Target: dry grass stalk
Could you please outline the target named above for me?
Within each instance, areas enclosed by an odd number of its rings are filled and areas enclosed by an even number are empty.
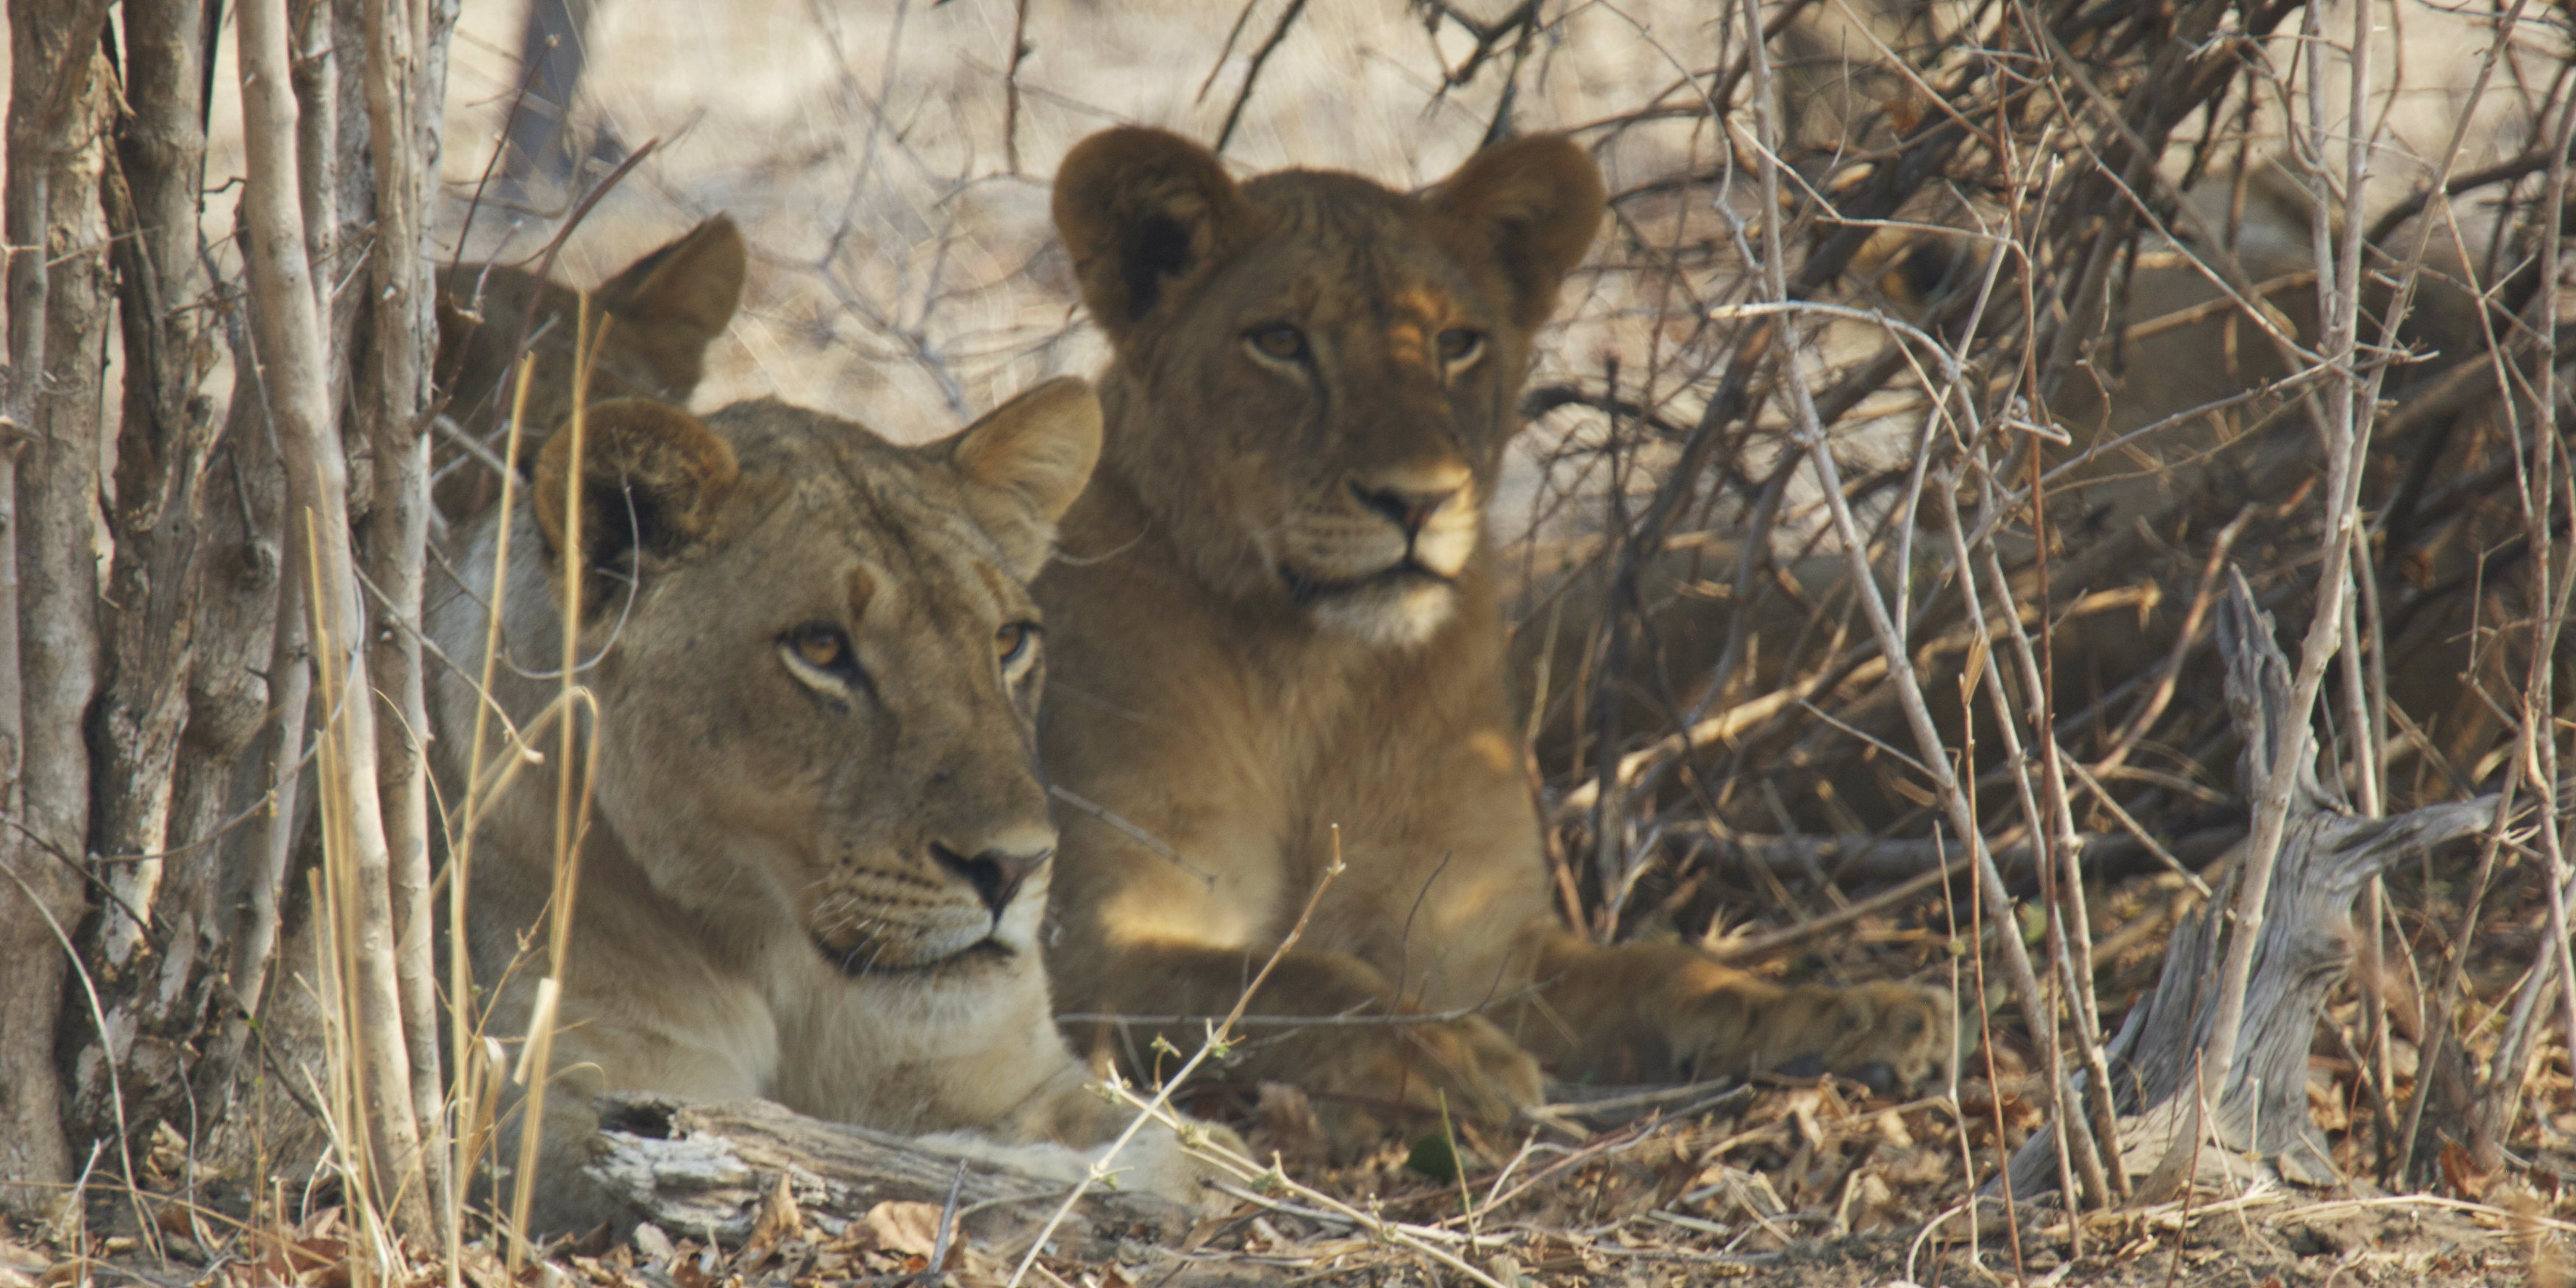
[[[485,795],[484,778],[491,719],[498,706],[487,699],[477,703],[475,724],[467,748],[466,797],[458,804],[448,843],[449,1026],[452,1041],[449,1143],[452,1149],[443,1225],[450,1242],[450,1287],[458,1288],[459,1270],[452,1250],[461,1244],[466,1194],[488,1141],[496,1069],[484,1053],[482,1015],[475,1007],[468,920],[475,844],[474,805]],[[501,626],[507,605],[509,550],[514,525],[521,446],[535,354],[521,357],[503,454],[490,608],[478,692],[488,696],[501,653]]]
[[[539,1176],[537,1167],[551,1071],[551,1048],[578,887],[581,843],[587,827],[598,754],[597,739],[589,740],[585,757],[578,715],[585,712],[595,725],[598,713],[593,695],[580,683],[584,576],[569,573],[561,578],[560,692],[553,705],[560,728],[555,777],[557,787],[552,891],[548,906],[547,973],[539,979],[520,1061],[512,1079],[527,1088],[521,1104],[520,1147],[511,1201],[508,1264],[514,1277],[526,1262],[529,1213]],[[569,421],[557,431],[568,438],[563,530],[574,547],[563,554],[568,569],[586,566],[589,552],[579,549],[586,531],[582,512],[589,381],[608,319],[594,320],[586,292],[578,305],[574,376]],[[508,576],[506,564],[494,568],[494,585]],[[583,767],[577,783],[571,770],[578,758]],[[500,622],[497,604],[492,621]]]

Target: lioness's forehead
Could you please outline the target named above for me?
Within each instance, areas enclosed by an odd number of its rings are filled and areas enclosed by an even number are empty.
[[[745,478],[767,484],[745,490],[764,497],[761,510],[747,517],[753,527],[786,532],[809,549],[837,549],[852,564],[866,569],[875,586],[868,603],[906,613],[941,601],[941,596],[920,594],[924,587],[954,588],[955,607],[1006,608],[1013,600],[1013,585],[994,571],[1002,552],[966,511],[960,480],[950,471],[916,452],[888,443],[858,423],[772,401],[731,406],[708,420],[733,443]]]

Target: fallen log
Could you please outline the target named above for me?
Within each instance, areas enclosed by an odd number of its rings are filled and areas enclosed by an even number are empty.
[[[986,1249],[1020,1252],[1072,1186],[1086,1174],[1090,1155],[1057,1145],[1002,1146],[957,1133],[914,1138],[808,1117],[766,1100],[700,1103],[650,1093],[611,1093],[599,1096],[600,1126],[586,1173],[640,1216],[672,1233],[737,1243],[748,1237],[782,1176],[805,1219],[832,1235],[882,1202],[953,1203],[958,1229]],[[1167,1199],[1095,1186],[1051,1237],[1052,1250],[1079,1258],[1126,1238],[1158,1239],[1188,1230],[1192,1213]]]
[[[2384,820],[2357,816],[2317,775],[2313,757],[2302,763],[2251,962],[2242,1021],[2228,1069],[2200,1069],[2198,1055],[2210,1046],[2241,868],[2232,870],[2216,897],[2174,929],[2156,991],[2134,1007],[2106,1051],[2122,1132],[2121,1155],[2134,1176],[2157,1171],[2159,1162],[2189,1153],[2207,1103],[2209,1140],[2233,1154],[2258,1156],[2289,1181],[2323,1186],[2342,1179],[2309,1112],[2307,1061],[2321,1008],[2350,963],[2353,900],[2370,880],[2404,857],[2481,831],[2495,824],[2498,796],[2429,806]],[[2237,772],[2248,803],[2262,799],[2281,740],[2290,735],[2291,667],[2242,576],[2231,571],[2230,588],[2215,615],[2229,710],[2243,741]],[[2014,1156],[2010,1177],[2015,1198],[2035,1197],[2055,1187],[2053,1126],[2034,1134]]]

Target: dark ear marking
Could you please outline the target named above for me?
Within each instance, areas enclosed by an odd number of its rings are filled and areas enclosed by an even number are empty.
[[[1129,245],[1121,258],[1127,294],[1127,321],[1136,322],[1147,316],[1158,301],[1164,279],[1178,276],[1190,266],[1191,237],[1189,231],[1169,216],[1155,214],[1136,220],[1128,236]]]
[[[585,419],[580,467],[580,531],[572,534],[566,496],[572,469],[573,436],[568,427],[553,434],[539,457],[531,502],[540,534],[559,568],[578,566],[587,574],[634,562],[671,559],[711,534],[717,509],[739,474],[732,447],[686,411],[646,400],[614,400],[590,408]]]
[[[1058,169],[1051,202],[1052,217],[1071,259],[1086,305],[1117,342],[1187,283],[1199,277],[1258,232],[1267,218],[1247,201],[1214,155],[1193,141],[1163,130],[1124,126],[1094,134],[1074,146]]]

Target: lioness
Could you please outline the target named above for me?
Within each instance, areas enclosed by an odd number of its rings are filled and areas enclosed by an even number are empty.
[[[1564,138],[1529,138],[1488,149],[1419,198],[1346,174],[1291,170],[1236,184],[1205,148],[1157,129],[1119,128],[1087,138],[1062,163],[1052,209],[1091,314],[1112,340],[1102,467],[1062,522],[1063,557],[1038,578],[1058,680],[1039,727],[1047,771],[1079,804],[1059,811],[1057,988],[1069,1012],[1223,1013],[1291,927],[1338,848],[1347,865],[1250,1009],[1274,1015],[1448,1013],[1406,1026],[1337,1022],[1252,1048],[1242,1073],[1321,1091],[1330,1130],[1345,1149],[1376,1137],[1390,1114],[1447,1106],[1491,1122],[1539,1099],[1541,1067],[1562,1078],[1624,1081],[1820,1069],[1909,1084],[1936,1068],[1953,1043],[1947,998],[1908,984],[1784,987],[1721,967],[1679,943],[1596,947],[1561,928],[1551,909],[1539,829],[1512,715],[1483,505],[1496,481],[1535,331],[1592,239],[1606,200],[1595,166]]]
[[[1125,1120],[1094,1095],[1054,1025],[1037,937],[1056,839],[1034,761],[1034,720],[1043,673],[1039,613],[1024,588],[1097,456],[1100,417],[1088,386],[1067,378],[1025,393],[954,437],[916,449],[891,446],[853,422],[771,401],[736,404],[701,420],[667,405],[630,399],[595,407],[586,424],[577,533],[566,519],[574,435],[558,431],[539,457],[530,506],[512,520],[501,648],[490,699],[523,728],[560,689],[562,579],[582,578],[581,679],[596,696],[596,780],[551,1067],[561,1075],[546,1118],[550,1170],[567,1167],[594,1125],[589,1094],[605,1087],[710,1098],[768,1097],[804,1113],[905,1133],[972,1129],[1005,1142],[1096,1143]],[[543,960],[523,955],[544,927],[557,833],[552,740],[545,764],[529,766],[482,814],[471,869],[471,959],[481,987],[498,990],[490,1032],[525,1033]],[[455,665],[436,685],[446,799],[463,802],[500,525],[489,513],[463,535],[453,559],[467,581],[431,609],[430,632]],[[572,1175],[547,1183],[545,1225],[585,1222],[614,1214]],[[1181,1191],[1182,1165],[1167,1134],[1122,1159],[1152,1187]]]

